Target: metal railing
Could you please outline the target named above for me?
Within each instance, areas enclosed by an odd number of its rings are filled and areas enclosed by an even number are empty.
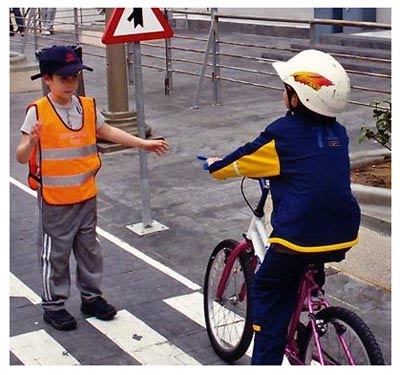
[[[286,45],[280,45],[271,37],[263,38],[262,42],[258,41],[244,42],[240,35],[236,38],[234,33],[223,33],[219,31],[221,21],[264,23],[270,25],[289,24],[309,28],[310,37],[308,47],[305,43],[303,48],[317,47],[316,25],[331,25],[351,27],[359,27],[376,30],[391,30],[391,25],[378,23],[320,19],[299,19],[254,17],[224,14],[213,8],[209,11],[189,11],[169,8],[164,11],[170,22],[177,21],[176,15],[183,16],[186,27],[191,21],[190,17],[198,17],[209,25],[207,37],[194,36],[187,32],[178,30],[173,39],[168,39],[163,42],[142,42],[143,67],[165,73],[164,90],[168,96],[173,88],[174,74],[184,74],[197,78],[197,84],[193,101],[193,109],[198,107],[205,80],[210,80],[212,84],[213,99],[215,104],[221,104],[222,91],[221,82],[227,82],[224,91],[228,92],[227,87],[232,84],[236,84],[268,90],[282,90],[280,82],[270,64],[279,59],[286,59],[301,50],[301,47],[294,47],[288,38]],[[26,18],[27,34],[33,36],[32,41],[27,37],[22,41],[21,50],[25,49],[25,44],[32,42],[36,49],[53,43],[78,43],[92,47],[85,50],[85,54],[105,58],[104,45],[99,45],[99,39],[104,28],[104,16],[95,8],[58,9],[54,27],[62,30],[62,35],[41,36],[42,15],[39,8],[30,8]],[[345,68],[352,77],[352,89],[356,92],[390,96],[390,73],[383,73]],[[330,53],[340,60],[377,64],[388,66],[390,71],[391,58],[366,56],[360,56],[344,51]],[[128,79],[133,84],[131,52],[128,44],[127,49]],[[370,106],[370,103],[359,100],[351,100],[352,105]],[[272,58],[261,57],[264,51],[274,53]],[[318,45],[321,50],[328,46]],[[377,81],[386,83],[376,85]]]
[[[310,39],[309,48],[315,48],[317,39],[316,25],[337,25],[351,27],[361,27],[370,29],[391,30],[391,25],[371,22],[364,22],[340,20],[314,19],[309,20],[301,19],[274,18],[260,17],[253,17],[223,14],[221,14],[215,11],[210,13],[210,31],[208,41],[212,45],[212,49],[207,43],[205,54],[212,54],[210,50],[216,51],[213,57],[212,72],[211,76],[205,76],[205,66],[208,65],[208,59],[204,57],[204,62],[201,70],[198,84],[193,104],[193,108],[197,108],[202,86],[204,79],[210,77],[214,83],[214,97],[219,98],[218,92],[221,91],[219,81],[228,81],[234,83],[249,85],[262,88],[276,90],[281,90],[281,88],[267,84],[257,83],[243,79],[231,78],[221,74],[221,69],[226,71],[231,70],[264,75],[277,76],[276,74],[258,69],[253,69],[223,64],[220,63],[221,58],[231,58],[270,63],[276,61],[276,59],[259,58],[259,56],[219,52],[220,46],[224,45],[241,47],[271,50],[296,53],[300,51],[300,48],[282,47],[272,45],[223,41],[218,32],[218,24],[221,19],[240,20],[275,23],[282,23],[305,24],[310,25]],[[353,54],[339,53],[335,52],[331,54],[337,58],[349,58],[365,62],[385,63],[390,64],[392,59],[379,58],[364,56],[357,56]],[[378,78],[391,79],[391,74],[378,73],[349,69],[345,69],[351,74]],[[358,85],[353,85],[351,89],[389,95],[392,94],[390,90],[371,88]],[[351,100],[349,103],[364,106],[370,106],[370,103],[365,103],[358,101]],[[179,11],[180,14],[185,13],[185,11]],[[214,104],[219,104],[216,99]],[[204,16],[207,13],[200,13]]]

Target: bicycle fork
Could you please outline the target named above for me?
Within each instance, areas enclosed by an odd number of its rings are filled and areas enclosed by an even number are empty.
[[[221,302],[223,299],[223,294],[225,290],[227,283],[235,262],[241,252],[245,251],[248,247],[248,243],[244,240],[237,245],[232,251],[227,258],[222,274],[217,287],[216,296],[216,301]],[[241,290],[240,294],[244,294],[245,290]],[[244,295],[238,297],[244,299]],[[242,289],[245,288],[243,285]]]

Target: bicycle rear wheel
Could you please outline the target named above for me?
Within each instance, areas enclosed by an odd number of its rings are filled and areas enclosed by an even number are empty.
[[[319,334],[324,362],[327,365],[351,365],[349,354],[350,355],[355,365],[384,365],[384,359],[379,346],[374,336],[369,328],[361,318],[351,311],[345,308],[339,307],[329,307],[322,310],[316,314],[317,329]],[[300,358],[307,364],[319,364],[320,362],[311,328],[311,323],[309,323],[304,339],[299,346],[300,352]],[[343,338],[349,351],[347,355],[339,340],[339,336]]]
[[[236,361],[244,355],[250,344],[253,336],[252,323],[251,286],[253,277],[253,273],[248,255],[242,252],[235,261],[227,281],[225,289],[220,300],[217,300],[217,288],[226,263],[226,260],[238,242],[233,240],[225,240],[218,244],[213,251],[208,263],[205,276],[204,287],[204,310],[206,326],[208,335],[213,348],[220,358],[228,362]]]

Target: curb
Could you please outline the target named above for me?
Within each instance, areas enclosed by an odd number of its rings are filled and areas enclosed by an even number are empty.
[[[360,203],[372,205],[381,205],[387,207],[391,207],[391,189],[370,186],[352,183],[351,185],[353,193],[355,194]],[[350,154],[350,159],[351,169],[359,168],[366,165],[383,162],[385,158],[391,155],[391,151],[379,149],[380,150],[369,150]]]
[[[373,150],[369,150],[352,153],[350,155],[350,163],[352,169],[359,168],[366,165],[383,162],[386,158],[391,156],[391,151],[384,149],[375,149]]]
[[[375,205],[379,205],[387,208],[391,208],[391,189],[376,187],[369,186],[358,184],[352,183],[351,188],[353,193],[361,204]]]
[[[361,206],[362,216],[362,226],[386,236],[391,236],[391,189],[370,186],[352,183],[351,186],[352,191]],[[379,149],[377,150],[369,150],[350,154],[350,163],[352,169],[361,167],[370,164],[383,162],[383,160],[392,154],[389,150]]]

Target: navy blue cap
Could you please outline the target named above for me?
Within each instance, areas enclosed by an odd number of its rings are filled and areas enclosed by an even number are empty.
[[[63,77],[71,76],[84,69],[91,71],[93,71],[93,69],[83,64],[81,58],[77,54],[75,49],[68,46],[52,46],[52,47],[44,49],[37,54],[39,62],[40,73],[32,76],[31,79],[34,80],[41,77],[46,74],[56,74]]]

